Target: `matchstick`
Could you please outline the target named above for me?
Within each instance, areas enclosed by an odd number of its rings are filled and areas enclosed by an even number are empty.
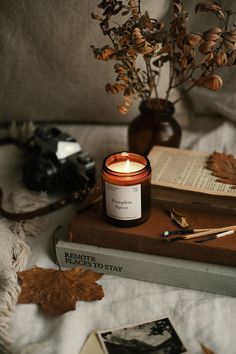
[[[233,226],[229,226],[220,228],[211,229],[206,231],[199,232],[194,234],[183,236],[182,239],[184,239],[188,240],[194,238],[198,238],[198,237],[210,235],[223,232],[225,231],[232,230],[236,231],[236,225],[231,225]]]

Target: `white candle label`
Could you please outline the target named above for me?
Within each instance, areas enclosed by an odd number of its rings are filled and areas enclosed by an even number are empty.
[[[105,182],[105,188],[106,208],[106,212],[108,216],[116,219],[125,220],[131,220],[141,218],[141,186],[140,184],[129,186],[120,186],[112,184]]]

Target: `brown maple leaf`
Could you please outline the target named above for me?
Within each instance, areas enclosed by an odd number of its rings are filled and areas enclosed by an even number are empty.
[[[215,352],[214,352],[210,349],[201,343],[200,343],[202,351],[203,354],[215,354]]]
[[[212,175],[217,176],[215,177],[219,177],[215,180],[222,183],[230,184],[236,186],[236,158],[232,155],[228,155],[223,153],[213,152],[215,153],[211,154],[207,160],[207,168],[212,171]]]
[[[59,315],[75,309],[77,300],[88,301],[101,300],[104,295],[101,285],[94,282],[99,279],[100,279],[102,275],[79,267],[68,270],[47,269],[38,267],[35,267],[28,270],[16,273],[21,283],[21,292],[17,303],[25,304],[28,303],[34,303],[40,305],[43,311],[53,315]]]

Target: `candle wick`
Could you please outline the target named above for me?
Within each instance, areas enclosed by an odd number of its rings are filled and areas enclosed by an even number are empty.
[[[130,170],[130,160],[128,160],[130,159],[126,160],[126,163],[124,169],[125,172],[129,172]]]

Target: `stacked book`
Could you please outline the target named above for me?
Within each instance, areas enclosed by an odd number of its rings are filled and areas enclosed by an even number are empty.
[[[230,225],[235,225],[236,218],[235,213],[231,213],[230,204],[235,210],[236,202],[236,192],[229,184],[225,190],[212,191],[216,187],[212,187],[213,182],[219,184],[209,173],[203,178],[202,172],[198,177],[198,172],[202,163],[198,162],[192,173],[193,178],[199,181],[202,177],[203,181],[191,185],[189,191],[192,196],[191,203],[181,203],[181,196],[176,196],[173,200],[168,196],[165,201],[158,198],[159,192],[167,188],[173,192],[169,184],[176,184],[178,169],[172,170],[170,166],[170,159],[168,169],[166,164],[167,158],[171,153],[180,154],[186,151],[157,147],[149,154],[153,171],[153,183],[154,198],[152,202],[152,210],[150,219],[142,225],[129,228],[123,228],[108,224],[103,218],[101,202],[96,204],[86,210],[75,215],[70,224],[68,239],[59,241],[56,246],[57,254],[60,265],[66,267],[82,266],[98,272],[147,281],[222,294],[236,296],[236,233],[220,239],[215,239],[208,242],[198,243],[194,239],[182,240],[175,242],[164,242],[163,231],[176,229],[176,225],[170,217],[169,210],[172,204],[178,202],[176,209],[184,215],[190,223],[192,228],[199,229],[219,228]],[[203,200],[202,205],[208,203],[208,195],[212,198],[209,204],[213,203],[214,195],[218,202],[211,208],[191,208],[196,195],[201,196],[199,191],[202,187]],[[185,183],[189,186],[187,179],[183,180],[183,168],[182,163],[179,171],[182,177],[178,179],[178,185]],[[159,183],[158,177],[166,167],[165,180]],[[159,149],[164,154],[170,150],[165,158],[159,154]],[[186,164],[189,160],[192,152],[187,152]],[[212,183],[205,184],[206,178],[213,179]],[[231,204],[224,203],[225,196],[229,198]],[[156,173],[156,169],[160,169],[160,174]],[[173,175],[171,179],[167,180],[171,174]],[[179,193],[179,187],[174,193]],[[193,162],[188,163],[193,167]],[[192,190],[196,188],[196,193]]]

